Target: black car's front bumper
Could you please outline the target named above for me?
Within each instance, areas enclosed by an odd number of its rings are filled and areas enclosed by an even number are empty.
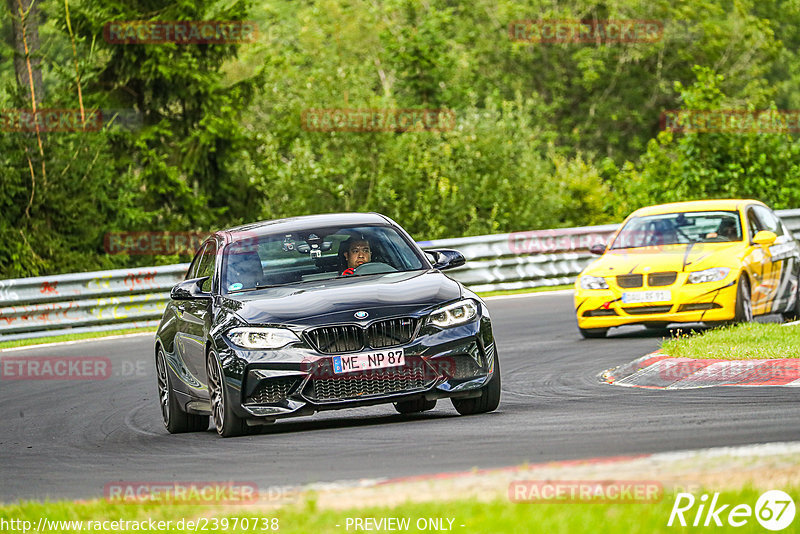
[[[229,399],[238,399],[233,408],[240,417],[273,420],[278,418],[308,415],[318,411],[401,401],[422,397],[429,399],[476,396],[492,376],[496,354],[489,316],[482,315],[472,322],[443,330],[429,326],[420,328],[413,340],[406,344],[386,350],[404,349],[405,362],[403,366],[338,374],[333,372],[333,355],[320,353],[307,343],[299,343],[279,350],[244,350],[227,343],[219,352]]]

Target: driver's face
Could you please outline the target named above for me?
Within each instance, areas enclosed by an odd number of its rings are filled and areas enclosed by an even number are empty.
[[[350,268],[355,268],[364,263],[367,263],[371,261],[371,251],[369,243],[366,241],[356,241],[351,243],[348,251],[344,253],[345,258]]]

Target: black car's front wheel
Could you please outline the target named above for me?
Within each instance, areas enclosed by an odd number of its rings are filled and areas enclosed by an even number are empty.
[[[782,313],[783,318],[788,321],[794,321],[800,318],[800,280],[798,280],[798,288],[796,292],[794,304],[791,308],[786,311]]]
[[[248,433],[249,428],[244,419],[236,415],[232,409],[232,401],[224,385],[224,375],[218,357],[212,349],[208,351],[206,366],[208,379],[208,386],[211,405],[212,420],[218,434],[223,437],[230,437],[239,436]]]
[[[208,416],[199,415],[186,413],[181,409],[174,392],[169,374],[165,356],[163,349],[159,346],[156,356],[156,367],[159,398],[163,421],[168,432],[173,433],[197,432],[206,430],[208,426]]]
[[[495,358],[495,368],[492,377],[489,381],[481,390],[481,395],[478,397],[463,399],[451,399],[452,404],[458,413],[462,415],[468,415],[491,412],[497,408],[499,404],[501,392],[501,382],[499,360]]]

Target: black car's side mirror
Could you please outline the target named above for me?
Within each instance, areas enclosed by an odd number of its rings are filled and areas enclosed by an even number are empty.
[[[173,287],[170,293],[170,298],[173,300],[189,300],[210,299],[212,294],[202,291],[202,285],[210,277],[206,276],[206,277],[184,280]]]
[[[603,255],[605,251],[606,247],[606,243],[600,243],[592,245],[589,249],[589,252],[595,255]]]
[[[450,249],[436,249],[425,251],[428,256],[432,258],[433,268],[441,270],[449,269],[463,266],[466,262],[465,257],[458,251]]]

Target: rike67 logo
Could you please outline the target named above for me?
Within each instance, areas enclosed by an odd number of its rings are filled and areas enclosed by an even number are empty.
[[[739,527],[746,525],[754,517],[763,528],[773,531],[781,531],[791,525],[795,517],[795,504],[792,498],[785,492],[778,490],[771,490],[762,494],[757,500],[754,508],[747,504],[733,504],[720,502],[720,493],[714,493],[709,502],[709,495],[703,494],[698,500],[692,493],[677,493],[669,518],[667,526],[679,525],[685,527],[690,524],[691,526],[720,527],[724,525]]]

